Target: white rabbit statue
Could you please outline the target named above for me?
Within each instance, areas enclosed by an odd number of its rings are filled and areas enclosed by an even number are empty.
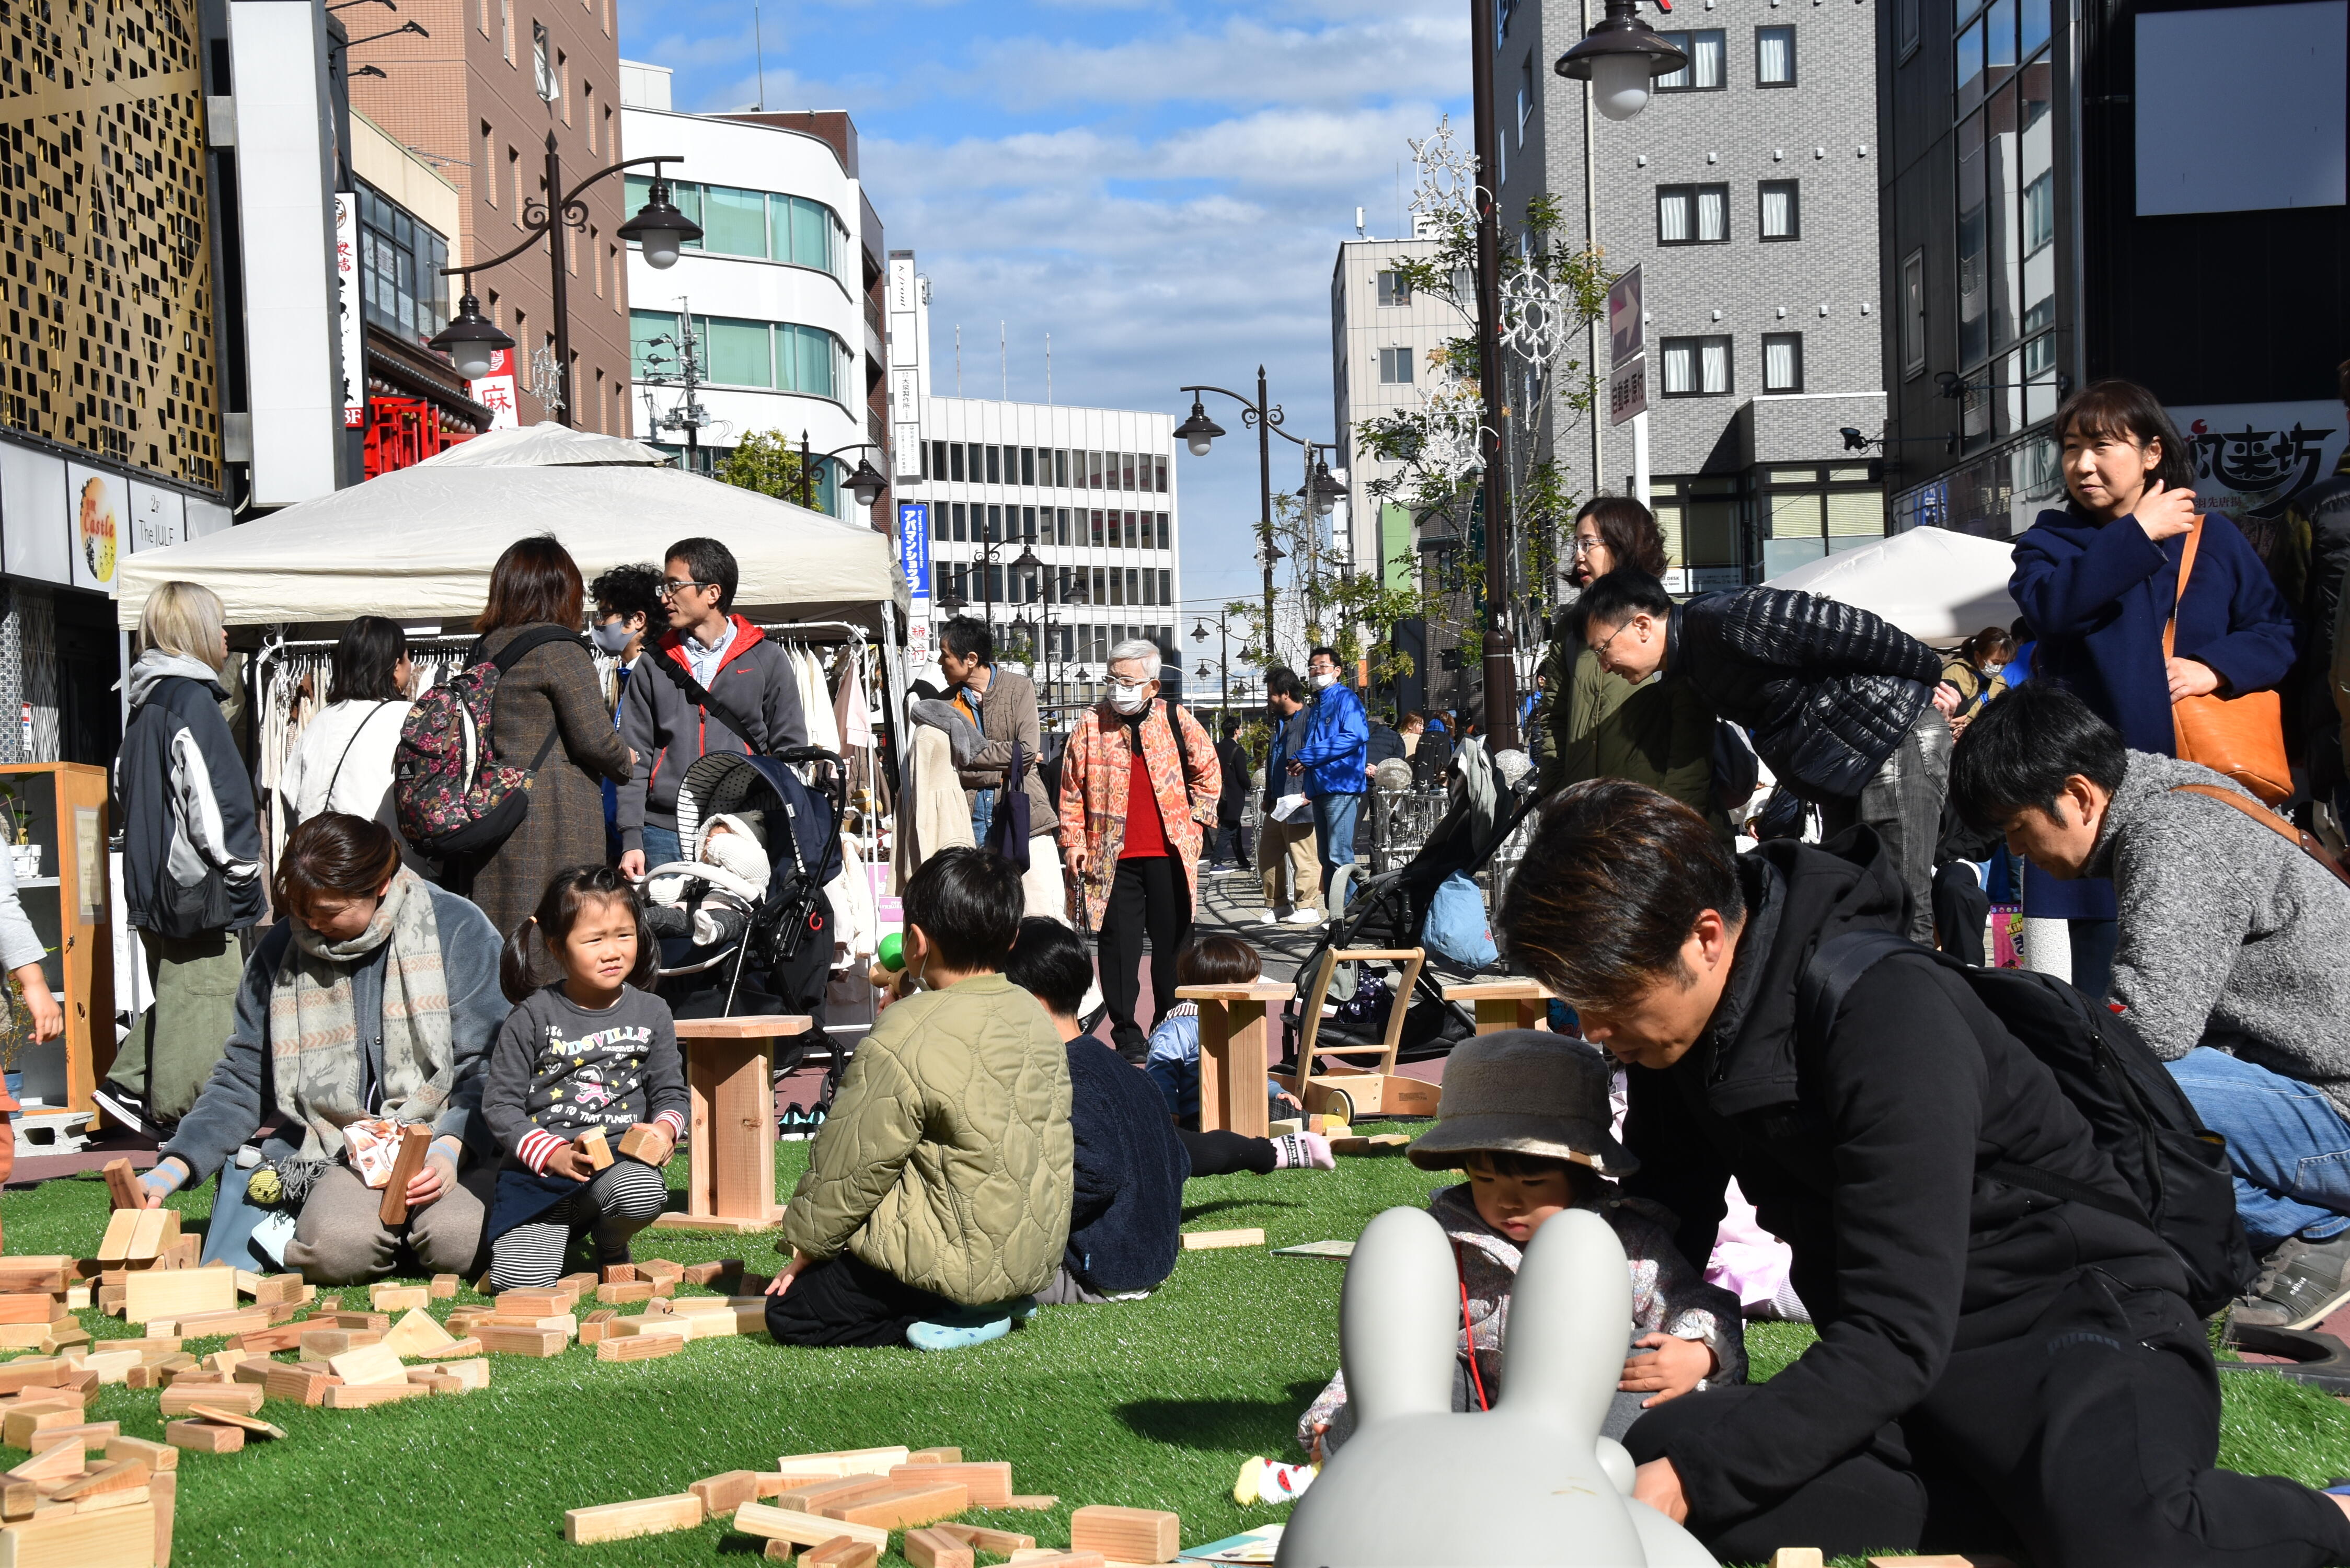
[[[1394,1208],[1378,1216],[1364,1231],[1347,1271],[1342,1303],[1342,1363],[1357,1427],[1297,1503],[1279,1545],[1277,1568],[1499,1568],[1518,1564],[1595,1568],[1716,1568],[1715,1559],[1680,1526],[1628,1496],[1634,1469],[1621,1445],[1598,1436],[1625,1358],[1631,1321],[1629,1268],[1615,1232],[1596,1215],[1571,1209],[1546,1220],[1523,1253],[1510,1311],[1504,1390],[1490,1413],[1454,1413],[1451,1405],[1461,1310],[1455,1261],[1440,1224],[1423,1209]]]

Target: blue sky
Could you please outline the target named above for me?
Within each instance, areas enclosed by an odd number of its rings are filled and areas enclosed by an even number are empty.
[[[1396,180],[1411,182],[1406,138],[1425,134],[1443,111],[1468,118],[1468,6],[1461,0],[1266,0],[1255,5],[1118,0],[1014,5],[1003,0],[778,1],[759,6],[767,108],[847,109],[860,129],[864,181],[893,248],[914,248],[932,284],[933,390],[951,391],[953,328],[963,327],[962,386],[967,396],[999,394],[998,321],[1008,338],[1009,395],[1028,401],[1045,398],[1044,336],[1051,333],[1055,401],[1185,411],[1178,385],[1204,381],[1246,389],[1262,360],[1291,431],[1327,441],[1331,425],[1330,272],[1360,204],[1373,236],[1400,234]],[[622,0],[622,56],[672,67],[675,108],[698,112],[745,108],[760,100],[751,0]],[[1209,458],[1181,460],[1186,607],[1254,591],[1248,525],[1258,514],[1253,441],[1224,441]],[[1217,421],[1241,433],[1233,404],[1211,402]],[[1295,462],[1292,448],[1275,453],[1275,485]]]

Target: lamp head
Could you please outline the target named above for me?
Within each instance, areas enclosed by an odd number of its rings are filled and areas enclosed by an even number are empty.
[[[487,376],[494,364],[496,351],[515,348],[515,340],[481,315],[477,296],[468,290],[462,297],[459,312],[443,330],[429,340],[430,346],[448,355],[459,375],[471,381]]]
[[[847,483],[858,505],[869,508],[878,501],[887,485],[886,478],[874,469],[868,459],[861,458]]]
[[[703,231],[672,204],[670,184],[660,177],[657,165],[655,179],[651,182],[645,207],[619,228],[620,238],[639,244],[645,260],[657,270],[665,270],[676,265],[682,244],[702,238]]]
[[[1558,75],[1590,82],[1593,105],[1606,119],[1623,121],[1639,113],[1652,94],[1654,78],[1678,71],[1688,66],[1687,53],[1657,33],[1638,14],[1637,0],[1608,0],[1606,17],[1554,64]]]
[[[1193,456],[1206,456],[1211,450],[1212,440],[1227,433],[1207,416],[1201,400],[1196,396],[1190,415],[1172,433],[1186,441]]]

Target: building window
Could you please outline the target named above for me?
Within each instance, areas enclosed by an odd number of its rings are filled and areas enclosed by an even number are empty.
[[[1516,141],[1521,148],[1524,143],[1526,129],[1534,109],[1534,60],[1531,52],[1522,62],[1516,108]]]
[[[1163,454],[1157,454],[1152,458],[1155,493],[1163,494],[1168,493],[1169,483],[1168,458]]]
[[[532,24],[535,83],[536,94],[545,101],[553,103],[561,97],[560,82],[554,62],[549,34],[544,24],[536,21]]]
[[[1756,85],[1761,88],[1792,87],[1796,84],[1795,47],[1794,27],[1790,26],[1764,26],[1756,28],[1755,41]]]
[[[1758,190],[1759,237],[1764,241],[1794,241],[1800,238],[1799,182],[1790,180],[1761,182]]]
[[[851,379],[847,348],[829,331],[815,327],[697,315],[691,319],[704,374],[711,384],[804,393],[843,402]],[[651,374],[675,374],[674,350],[654,346],[657,338],[676,334],[680,318],[672,312],[638,310],[629,313],[632,358],[639,381]],[[661,353],[671,357],[658,365],[648,362]]]
[[[1686,91],[1721,90],[1725,85],[1726,32],[1721,28],[1690,31],[1668,31],[1660,35],[1680,48],[1688,57],[1688,63],[1680,70],[1655,78],[1654,87],[1657,91]]]
[[[503,58],[510,65],[515,62],[515,32],[511,0],[500,0],[500,7]]]
[[[1412,293],[1409,275],[1399,271],[1383,270],[1377,275],[1377,304],[1381,306],[1399,306],[1410,305]]]
[[[1898,0],[1897,43],[1899,59],[1906,60],[1917,48],[1920,40],[1920,0]]]
[[[1413,379],[1413,349],[1407,348],[1384,348],[1379,350],[1379,380],[1386,384],[1410,384]]]
[[[1724,396],[1732,391],[1730,336],[1691,337],[1662,339],[1662,394],[1669,397]]]
[[[1659,244],[1716,244],[1727,242],[1727,184],[1659,186],[1658,191],[1658,241]]]
[[[2052,170],[2041,174],[2025,186],[2022,193],[2022,254],[2027,260],[2053,243],[2055,226]]]
[[[1902,325],[1901,328],[1903,372],[1905,379],[1923,374],[1928,358],[1926,302],[1922,250],[1912,252],[1902,263]]]
[[[1800,333],[1765,334],[1762,339],[1763,390],[1767,393],[1795,393],[1803,390],[1803,338]]]
[[[409,343],[423,343],[447,324],[446,286],[438,270],[448,263],[446,239],[361,182],[357,186],[359,223],[360,281],[364,317]]]

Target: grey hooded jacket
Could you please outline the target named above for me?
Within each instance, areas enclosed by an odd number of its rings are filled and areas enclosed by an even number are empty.
[[[261,843],[252,790],[220,706],[226,696],[214,670],[195,659],[150,649],[134,662],[127,680],[131,712],[115,764],[114,789],[123,836],[123,871],[127,923],[141,930],[173,939],[252,926],[262,915]]]
[[[2176,1061],[2199,1045],[2210,1045],[2323,1091],[2344,1115],[2350,1115],[2350,890],[2287,838],[2221,801],[2175,790],[2183,784],[2215,785],[2241,794],[2226,776],[2194,763],[2132,750],[2084,873],[2113,879],[2119,908],[2120,937],[2108,992],[2160,1058]]]

